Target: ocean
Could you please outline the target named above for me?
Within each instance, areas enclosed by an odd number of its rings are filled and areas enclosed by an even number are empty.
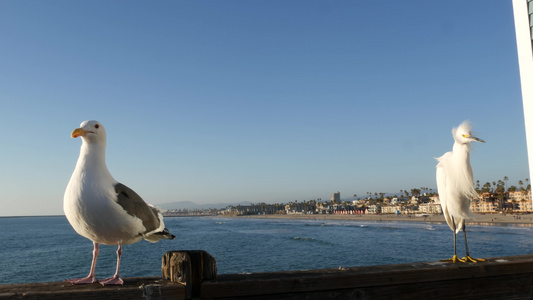
[[[121,267],[121,277],[161,276],[161,257],[169,250],[207,250],[216,260],[219,274],[316,269],[433,261],[451,257],[453,253],[452,231],[443,223],[375,221],[301,220],[204,217],[166,217],[165,225],[177,238],[173,240],[163,240],[154,244],[144,241],[131,245],[124,246]],[[76,234],[64,216],[51,217],[32,217],[0,218],[0,284],[56,281],[84,277],[88,274],[92,257],[92,242]],[[472,225],[467,227],[471,256],[478,258],[527,254],[531,254],[533,247],[533,227],[509,225],[498,225],[488,226]],[[116,261],[116,246],[101,245],[96,270],[97,278],[106,278],[114,273]],[[458,234],[458,256],[464,256],[464,244],[462,234]]]

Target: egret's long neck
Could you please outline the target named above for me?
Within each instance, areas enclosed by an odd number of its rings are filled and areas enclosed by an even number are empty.
[[[464,144],[455,142],[453,146],[453,150],[454,162],[459,166],[470,166],[470,161],[469,157],[470,149],[470,144],[468,143]]]
[[[455,174],[454,179],[456,181],[455,186],[461,189],[459,192],[469,197],[478,197],[477,193],[474,188],[473,179],[473,173],[471,168],[469,155],[470,151],[470,147],[469,143],[464,144],[455,142],[453,148],[453,157],[451,161],[453,162],[453,173]]]

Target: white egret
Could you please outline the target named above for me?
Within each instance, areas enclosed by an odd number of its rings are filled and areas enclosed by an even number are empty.
[[[484,259],[475,259],[470,256],[467,243],[465,220],[475,218],[474,214],[471,212],[470,207],[471,200],[480,197],[474,188],[473,179],[473,174],[470,162],[470,142],[474,141],[484,143],[484,141],[472,135],[470,131],[471,127],[467,120],[451,131],[455,141],[453,146],[453,150],[436,159],[439,161],[436,167],[436,177],[438,192],[443,213],[446,221],[453,233],[454,241],[454,254],[452,258],[445,261],[460,262],[473,262],[484,261]],[[457,256],[456,243],[456,234],[463,230],[465,244],[466,256],[462,259]]]
[[[107,168],[105,160],[106,132],[103,126],[97,121],[84,121],[79,128],[74,130],[71,135],[74,138],[81,137],[82,143],[80,154],[74,171],[64,194],[64,212],[69,222],[77,233],[93,241],[94,248],[92,264],[89,275],[85,278],[67,280],[75,284],[83,284],[96,282],[95,273],[95,266],[99,251],[98,244],[114,245],[118,246],[116,271],[113,277],[99,281],[104,285],[120,285],[124,283],[119,274],[120,263],[122,252],[122,245],[131,244],[144,239],[151,242],[156,242],[161,239],[172,239],[176,238],[165,227],[161,213],[154,207],[144,202],[140,196],[128,187],[116,181],[111,175]]]

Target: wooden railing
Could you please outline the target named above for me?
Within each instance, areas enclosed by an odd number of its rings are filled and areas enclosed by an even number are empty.
[[[514,256],[491,258],[481,263],[454,264],[445,262],[433,262],[359,267],[340,267],[336,269],[329,269],[242,274],[230,274],[216,275],[216,260],[205,251],[170,251],[163,258],[162,269],[163,277],[126,278],[124,286],[102,286],[98,284],[82,285],[72,285],[66,282],[29,283],[0,285],[0,299],[147,299],[151,300],[172,299],[533,299],[533,255]]]

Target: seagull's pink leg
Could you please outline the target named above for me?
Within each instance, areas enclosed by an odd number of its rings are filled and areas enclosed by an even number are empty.
[[[117,265],[115,274],[111,277],[103,280],[98,281],[103,285],[122,285],[124,284],[123,280],[119,277],[119,272],[121,259],[122,251],[122,247],[121,243],[118,244],[117,255]]]
[[[69,279],[65,281],[70,282],[74,284],[88,284],[96,282],[95,275],[95,270],[96,262],[99,252],[99,250],[98,243],[93,242],[94,247],[93,250],[93,258],[89,275],[87,277],[80,279]]]

